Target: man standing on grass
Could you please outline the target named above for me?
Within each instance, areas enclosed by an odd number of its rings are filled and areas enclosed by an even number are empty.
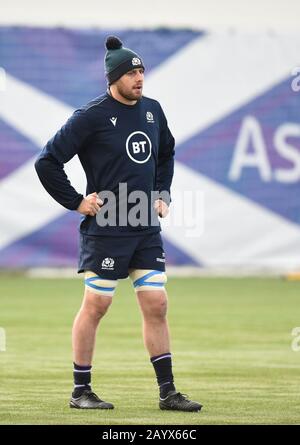
[[[66,123],[47,144],[35,163],[36,170],[44,187],[55,200],[68,209],[76,210],[84,216],[80,225],[80,245],[79,272],[85,272],[85,291],[82,306],[75,319],[72,332],[74,371],[74,388],[69,407],[88,409],[112,409],[113,405],[100,399],[91,389],[91,370],[97,327],[110,306],[118,279],[131,277],[143,317],[143,329],[144,341],[156,374],[160,394],[158,407],[169,410],[198,411],[202,408],[199,403],[191,401],[175,389],[172,368],[167,312],[167,296],[164,286],[167,280],[165,272],[165,259],[158,218],[167,216],[170,200],[169,195],[174,166],[174,139],[168,127],[164,113],[158,102],[142,95],[144,75],[144,65],[141,57],[129,49],[124,47],[118,38],[111,36],[106,39],[105,65],[108,87],[106,92],[75,112]],[[71,185],[62,166],[77,154],[87,177],[87,188],[86,197],[78,193]]]

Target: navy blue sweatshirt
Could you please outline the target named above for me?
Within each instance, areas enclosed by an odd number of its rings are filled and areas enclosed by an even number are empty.
[[[152,191],[170,191],[174,168],[174,149],[175,141],[169,129],[165,115],[159,103],[155,100],[142,96],[135,105],[126,105],[115,99],[107,92],[90,102],[85,106],[76,110],[66,123],[46,145],[40,154],[35,164],[39,178],[47,192],[60,204],[70,210],[76,210],[80,204],[83,198],[71,185],[64,170],[64,164],[77,154],[85,172],[87,180],[86,195],[95,192],[100,193],[104,190],[113,192],[116,197],[116,205],[117,223],[115,227],[109,226],[101,226],[97,223],[96,216],[83,216],[80,226],[81,233],[92,235],[125,235],[141,233],[152,233],[160,230],[159,221],[154,225],[150,223],[150,207],[154,204],[150,197]],[[126,183],[128,196],[131,192],[138,190],[144,191],[148,198],[149,216],[147,224],[131,225],[119,224],[118,211],[120,201],[126,197],[119,197],[119,183]],[[132,203],[127,205],[129,211],[136,205]]]

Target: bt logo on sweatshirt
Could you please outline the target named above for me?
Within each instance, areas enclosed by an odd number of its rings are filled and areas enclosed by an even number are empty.
[[[150,138],[148,137],[146,133],[139,131],[135,131],[129,135],[126,141],[126,150],[128,155],[131,160],[137,163],[144,163],[148,161],[151,155],[152,146]]]

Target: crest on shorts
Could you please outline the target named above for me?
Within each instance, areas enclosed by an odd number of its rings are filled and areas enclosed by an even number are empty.
[[[103,259],[102,264],[102,269],[111,270],[115,269],[114,268],[114,260],[112,258],[106,257],[108,258]]]

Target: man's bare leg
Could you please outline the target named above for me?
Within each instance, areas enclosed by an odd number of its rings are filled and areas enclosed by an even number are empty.
[[[170,351],[170,338],[167,317],[167,310],[168,300],[166,290],[148,290],[146,291],[137,291],[137,297],[143,317],[143,337],[145,346],[149,353],[150,357],[161,355]]]
[[[90,366],[92,362],[96,336],[98,326],[101,319],[104,316],[112,302],[112,297],[110,296],[96,294],[87,289],[86,288],[82,305],[74,321],[72,333],[73,357],[73,362],[80,366]]]
[[[171,391],[175,391],[175,387],[173,382],[172,365],[170,349],[170,338],[167,317],[167,311],[168,299],[165,289],[157,289],[155,290],[137,290],[136,294],[143,317],[143,333],[144,343],[149,353],[150,359],[153,365],[156,375],[161,397],[163,397]]]
[[[171,355],[170,350],[170,338],[167,317],[167,309],[168,299],[165,289],[157,290],[137,290],[137,297],[143,316],[143,330],[144,342],[150,356],[156,375],[160,391],[160,395],[159,408],[165,410],[196,411],[201,411],[202,406],[197,402],[190,401],[187,397],[176,391],[173,380]]]
[[[100,399],[96,394],[91,391],[90,383],[91,379],[91,367],[96,339],[97,329],[100,321],[107,311],[112,301],[112,297],[93,292],[86,288],[82,305],[74,321],[72,333],[73,356],[74,366],[74,377],[75,385],[70,404],[70,408],[99,409],[113,409],[113,405]]]

